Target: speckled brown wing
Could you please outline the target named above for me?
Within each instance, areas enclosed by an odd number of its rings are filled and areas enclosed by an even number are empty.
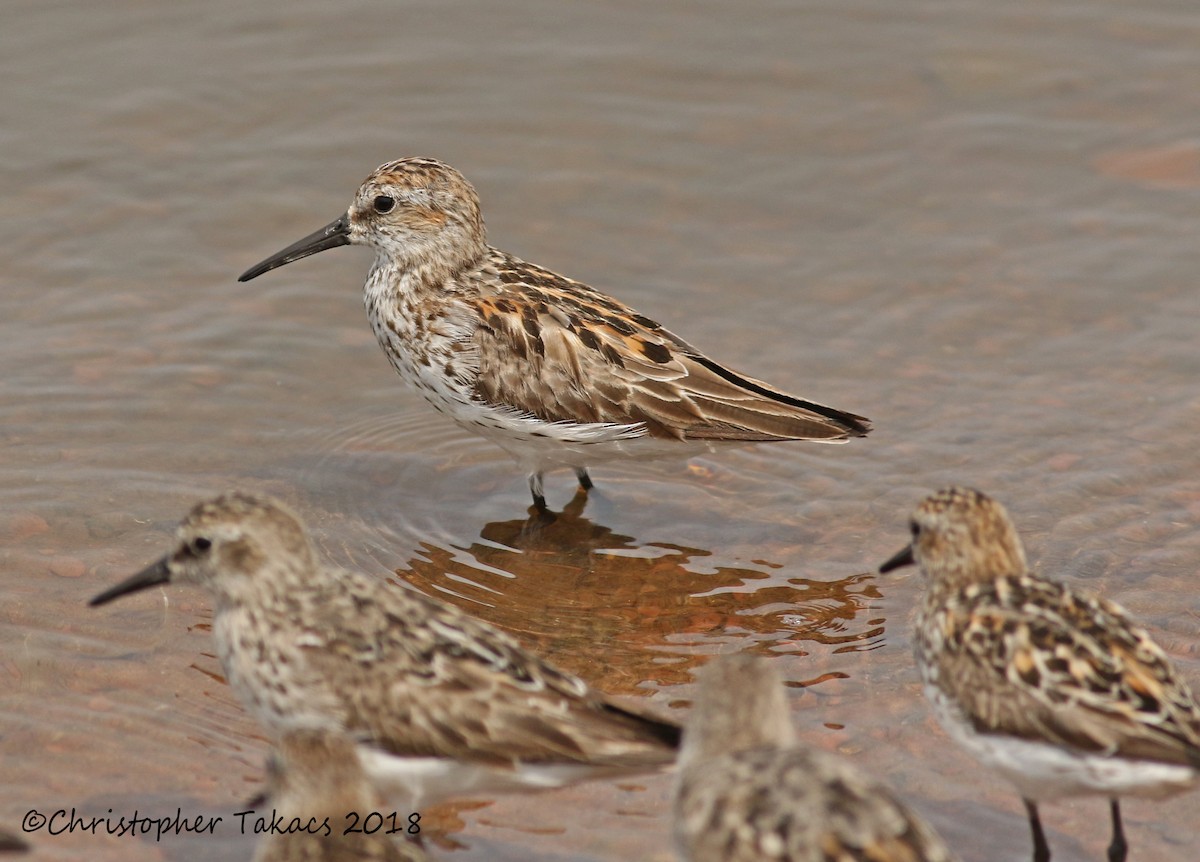
[[[676,725],[621,708],[589,690],[581,680],[558,670],[524,650],[515,640],[482,622],[404,588],[382,586],[352,573],[343,573],[335,592],[324,605],[305,656],[314,675],[338,675],[338,685],[346,700],[345,728],[385,751],[402,756],[444,756],[506,764],[514,762],[589,763],[621,769],[654,767],[672,761],[680,732]]]
[[[793,397],[718,365],[661,326],[594,289],[493,249],[489,265],[500,287],[475,299],[480,324],[474,336],[479,366],[473,394],[485,403],[512,408],[550,422],[643,423],[651,436],[684,440],[761,441],[796,439],[838,440],[866,434],[871,426],[866,418]]]
[[[792,862],[951,862],[957,858],[931,828],[903,805],[889,788],[868,778],[837,757],[811,749],[763,747],[690,764],[681,772],[675,806],[675,839],[687,862],[758,862],[765,859]]]
[[[1161,649],[1117,606],[1105,600],[1074,594],[1062,585],[1026,576],[1015,576],[969,587],[959,592],[939,618],[936,628],[948,642],[939,659],[939,685],[966,707],[977,731],[1059,743],[1083,751],[1200,767],[1200,717],[1190,693]]]

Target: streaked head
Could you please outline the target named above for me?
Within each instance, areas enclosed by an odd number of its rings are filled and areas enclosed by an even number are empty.
[[[979,491],[962,487],[949,487],[929,496],[915,509],[910,522],[912,542],[880,567],[880,572],[886,572],[915,562],[935,582],[958,584],[989,580],[999,576],[1026,573],[1027,565],[1021,541],[1004,507]]]
[[[191,583],[204,587],[221,603],[235,603],[248,593],[267,569],[311,567],[314,563],[314,553],[300,520],[278,501],[233,492],[197,505],[177,528],[175,549],[135,575],[96,596],[88,603],[92,606],[101,605],[121,596],[167,582]]]
[[[485,232],[476,191],[460,172],[438,160],[426,158],[404,158],[379,166],[360,186],[348,211],[329,224],[247,270],[238,280],[247,281],[276,268],[327,249],[349,244],[373,246],[379,258],[404,268],[429,265],[453,269],[477,259],[486,249]]]

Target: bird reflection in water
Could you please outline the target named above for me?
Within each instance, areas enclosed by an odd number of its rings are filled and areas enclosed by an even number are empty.
[[[583,516],[586,495],[579,494],[551,521],[538,518],[491,522],[482,529],[480,539],[467,547],[442,547],[424,540],[417,555],[395,573],[400,579],[516,635],[530,648],[610,694],[645,695],[655,688],[690,683],[693,671],[728,644],[764,654],[806,655],[816,647],[830,647],[836,652],[870,650],[882,642],[884,621],[876,603],[880,596],[871,573],[860,573],[834,581],[778,576],[779,564],[756,560],[756,568],[709,566],[693,562],[713,555],[707,550],[657,542],[641,543]],[[809,685],[845,675],[817,673],[792,685]]]

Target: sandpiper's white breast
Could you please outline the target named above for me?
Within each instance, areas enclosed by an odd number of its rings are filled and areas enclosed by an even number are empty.
[[[433,407],[468,430],[493,440],[530,469],[552,466],[581,466],[606,460],[681,454],[678,441],[649,441],[643,424],[550,422],[516,409],[487,404],[475,397],[473,386],[479,371],[478,352],[472,337],[478,322],[471,307],[455,298],[454,282],[444,284],[440,296],[429,296],[418,275],[393,269],[385,262],[374,265],[364,287],[364,302],[373,331],[391,364]]]

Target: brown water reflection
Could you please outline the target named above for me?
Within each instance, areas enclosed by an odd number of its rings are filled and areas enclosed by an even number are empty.
[[[950,482],[977,484],[1008,505],[1037,566],[1128,605],[1199,684],[1200,446],[1198,158],[1200,16],[1179,0],[897,4],[886,0],[609,3],[264,0],[7,2],[0,34],[5,192],[0,201],[0,825],[14,829],[32,806],[228,812],[262,781],[263,739],[218,676],[203,598],[174,588],[99,616],[82,601],[154,558],[193,502],[234,487],[280,495],[299,508],[333,561],[416,584],[510,630],[584,676],[668,710],[689,698],[689,670],[707,654],[744,647],[769,652],[791,682],[812,684],[792,703],[805,737],[885,776],[942,828],[967,862],[1027,859],[1023,817],[1010,789],[981,775],[930,721],[911,662],[908,624],[919,582],[862,576],[903,542],[905,513],[932,489]],[[477,184],[494,244],[613,293],[724,362],[789,390],[871,416],[877,431],[846,448],[757,447],[681,464],[604,466],[588,507],[541,536],[522,532],[526,483],[506,456],[449,426],[402,386],[374,343],[359,300],[367,253],[350,249],[246,286],[235,275],[339,209],[375,164],[413,153],[444,158]],[[666,778],[633,790],[605,783],[463,811],[452,860],[669,860]],[[248,859],[253,837],[158,841],[30,834],[38,859]],[[1133,860],[1193,862],[1200,839],[1196,795],[1127,806]],[[1057,862],[1101,859],[1103,804],[1084,799],[1045,810]],[[552,505],[569,498],[570,475],[550,475]]]
[[[725,649],[807,656],[813,643],[848,651],[873,648],[882,642],[884,620],[877,615],[862,621],[880,597],[871,574],[860,574],[829,582],[782,576],[780,565],[758,560],[756,569],[717,565],[707,572],[700,570],[711,551],[662,543],[641,544],[583,516],[587,496],[580,492],[551,524],[536,517],[489,523],[481,532],[481,540],[466,547],[444,548],[422,541],[420,553],[395,574],[410,583],[519,636],[529,646],[612,694],[649,694],[651,689],[689,684],[693,672],[711,653]],[[844,675],[834,673],[796,681],[802,687]]]

